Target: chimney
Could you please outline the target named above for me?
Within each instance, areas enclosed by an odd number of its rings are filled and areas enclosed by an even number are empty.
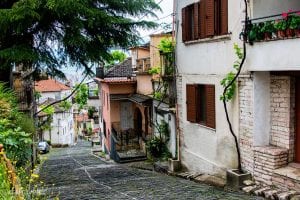
[[[100,63],[98,67],[96,69],[96,77],[102,79],[104,79],[104,68],[103,63]]]

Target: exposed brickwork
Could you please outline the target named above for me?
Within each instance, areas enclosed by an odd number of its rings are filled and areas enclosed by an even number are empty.
[[[253,80],[248,77],[241,77],[243,78],[239,78],[239,98],[240,118],[239,122],[240,126],[239,128],[240,140],[240,145],[242,161],[242,167],[247,170],[251,172],[253,171],[253,165],[254,159],[252,147],[253,145]]]
[[[294,81],[291,77],[287,76],[271,76],[271,83],[270,87],[271,95],[270,103],[271,107],[271,123],[270,144],[272,145],[284,148],[289,149],[289,161],[293,161],[294,147],[294,118],[295,96]]]
[[[295,179],[287,178],[286,176],[280,175],[274,172],[271,178],[272,184],[277,186],[277,187],[281,188],[285,190],[287,189],[291,189],[296,191],[300,191],[300,181]]]
[[[300,189],[299,180],[295,177],[290,176],[283,173],[281,175],[276,171],[285,170],[289,162],[292,162],[294,158],[294,153],[295,131],[294,127],[295,109],[295,79],[289,76],[275,76],[271,75],[270,80],[270,114],[271,120],[270,129],[270,146],[258,147],[253,147],[253,115],[254,107],[253,103],[254,99],[254,89],[253,79],[246,77],[239,77],[239,93],[240,121],[239,133],[240,135],[240,144],[242,159],[242,167],[252,173],[252,174],[256,181],[262,183],[270,185],[276,185],[282,188],[291,188]]]
[[[283,167],[287,165],[288,152],[287,149],[282,148],[273,146],[267,146],[265,147],[255,147],[254,150],[254,177],[256,181],[264,182],[264,183],[268,184],[272,184],[271,177],[272,179],[273,174],[273,170]]]

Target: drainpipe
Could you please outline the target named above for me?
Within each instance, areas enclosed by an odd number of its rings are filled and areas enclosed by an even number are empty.
[[[173,0],[173,15],[172,32],[172,39],[173,45],[175,42],[175,51],[173,55],[174,57],[174,69],[175,73],[174,75],[175,93],[175,112],[175,117],[176,135],[176,142],[177,156],[177,160],[179,161],[181,160],[180,151],[180,133],[179,120],[179,116],[178,114],[179,112],[177,98],[177,88],[176,79],[177,75],[176,58],[176,48],[175,37],[176,21],[176,17],[177,1],[175,0]]]

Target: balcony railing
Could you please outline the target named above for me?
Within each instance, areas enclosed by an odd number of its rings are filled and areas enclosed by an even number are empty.
[[[246,32],[247,30],[248,39],[247,39],[250,44],[253,44],[253,42],[269,41],[287,39],[296,38],[300,38],[300,11],[293,11],[295,12],[290,12],[274,15],[263,17],[252,19],[247,23]]]
[[[151,66],[150,57],[146,58],[141,58],[136,60],[136,66],[138,73],[147,73]]]

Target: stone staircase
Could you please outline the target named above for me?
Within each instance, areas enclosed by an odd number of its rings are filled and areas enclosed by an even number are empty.
[[[300,192],[295,190],[281,189],[274,186],[259,185],[254,182],[250,180],[247,180],[243,182],[245,186],[245,187],[242,188],[243,191],[249,194],[255,195],[257,196],[261,196],[269,200],[300,200]]]
[[[118,151],[116,152],[118,159],[117,158],[116,162],[121,163],[126,163],[131,162],[142,161],[147,159],[146,155],[143,151],[135,149],[131,150],[123,151]]]

